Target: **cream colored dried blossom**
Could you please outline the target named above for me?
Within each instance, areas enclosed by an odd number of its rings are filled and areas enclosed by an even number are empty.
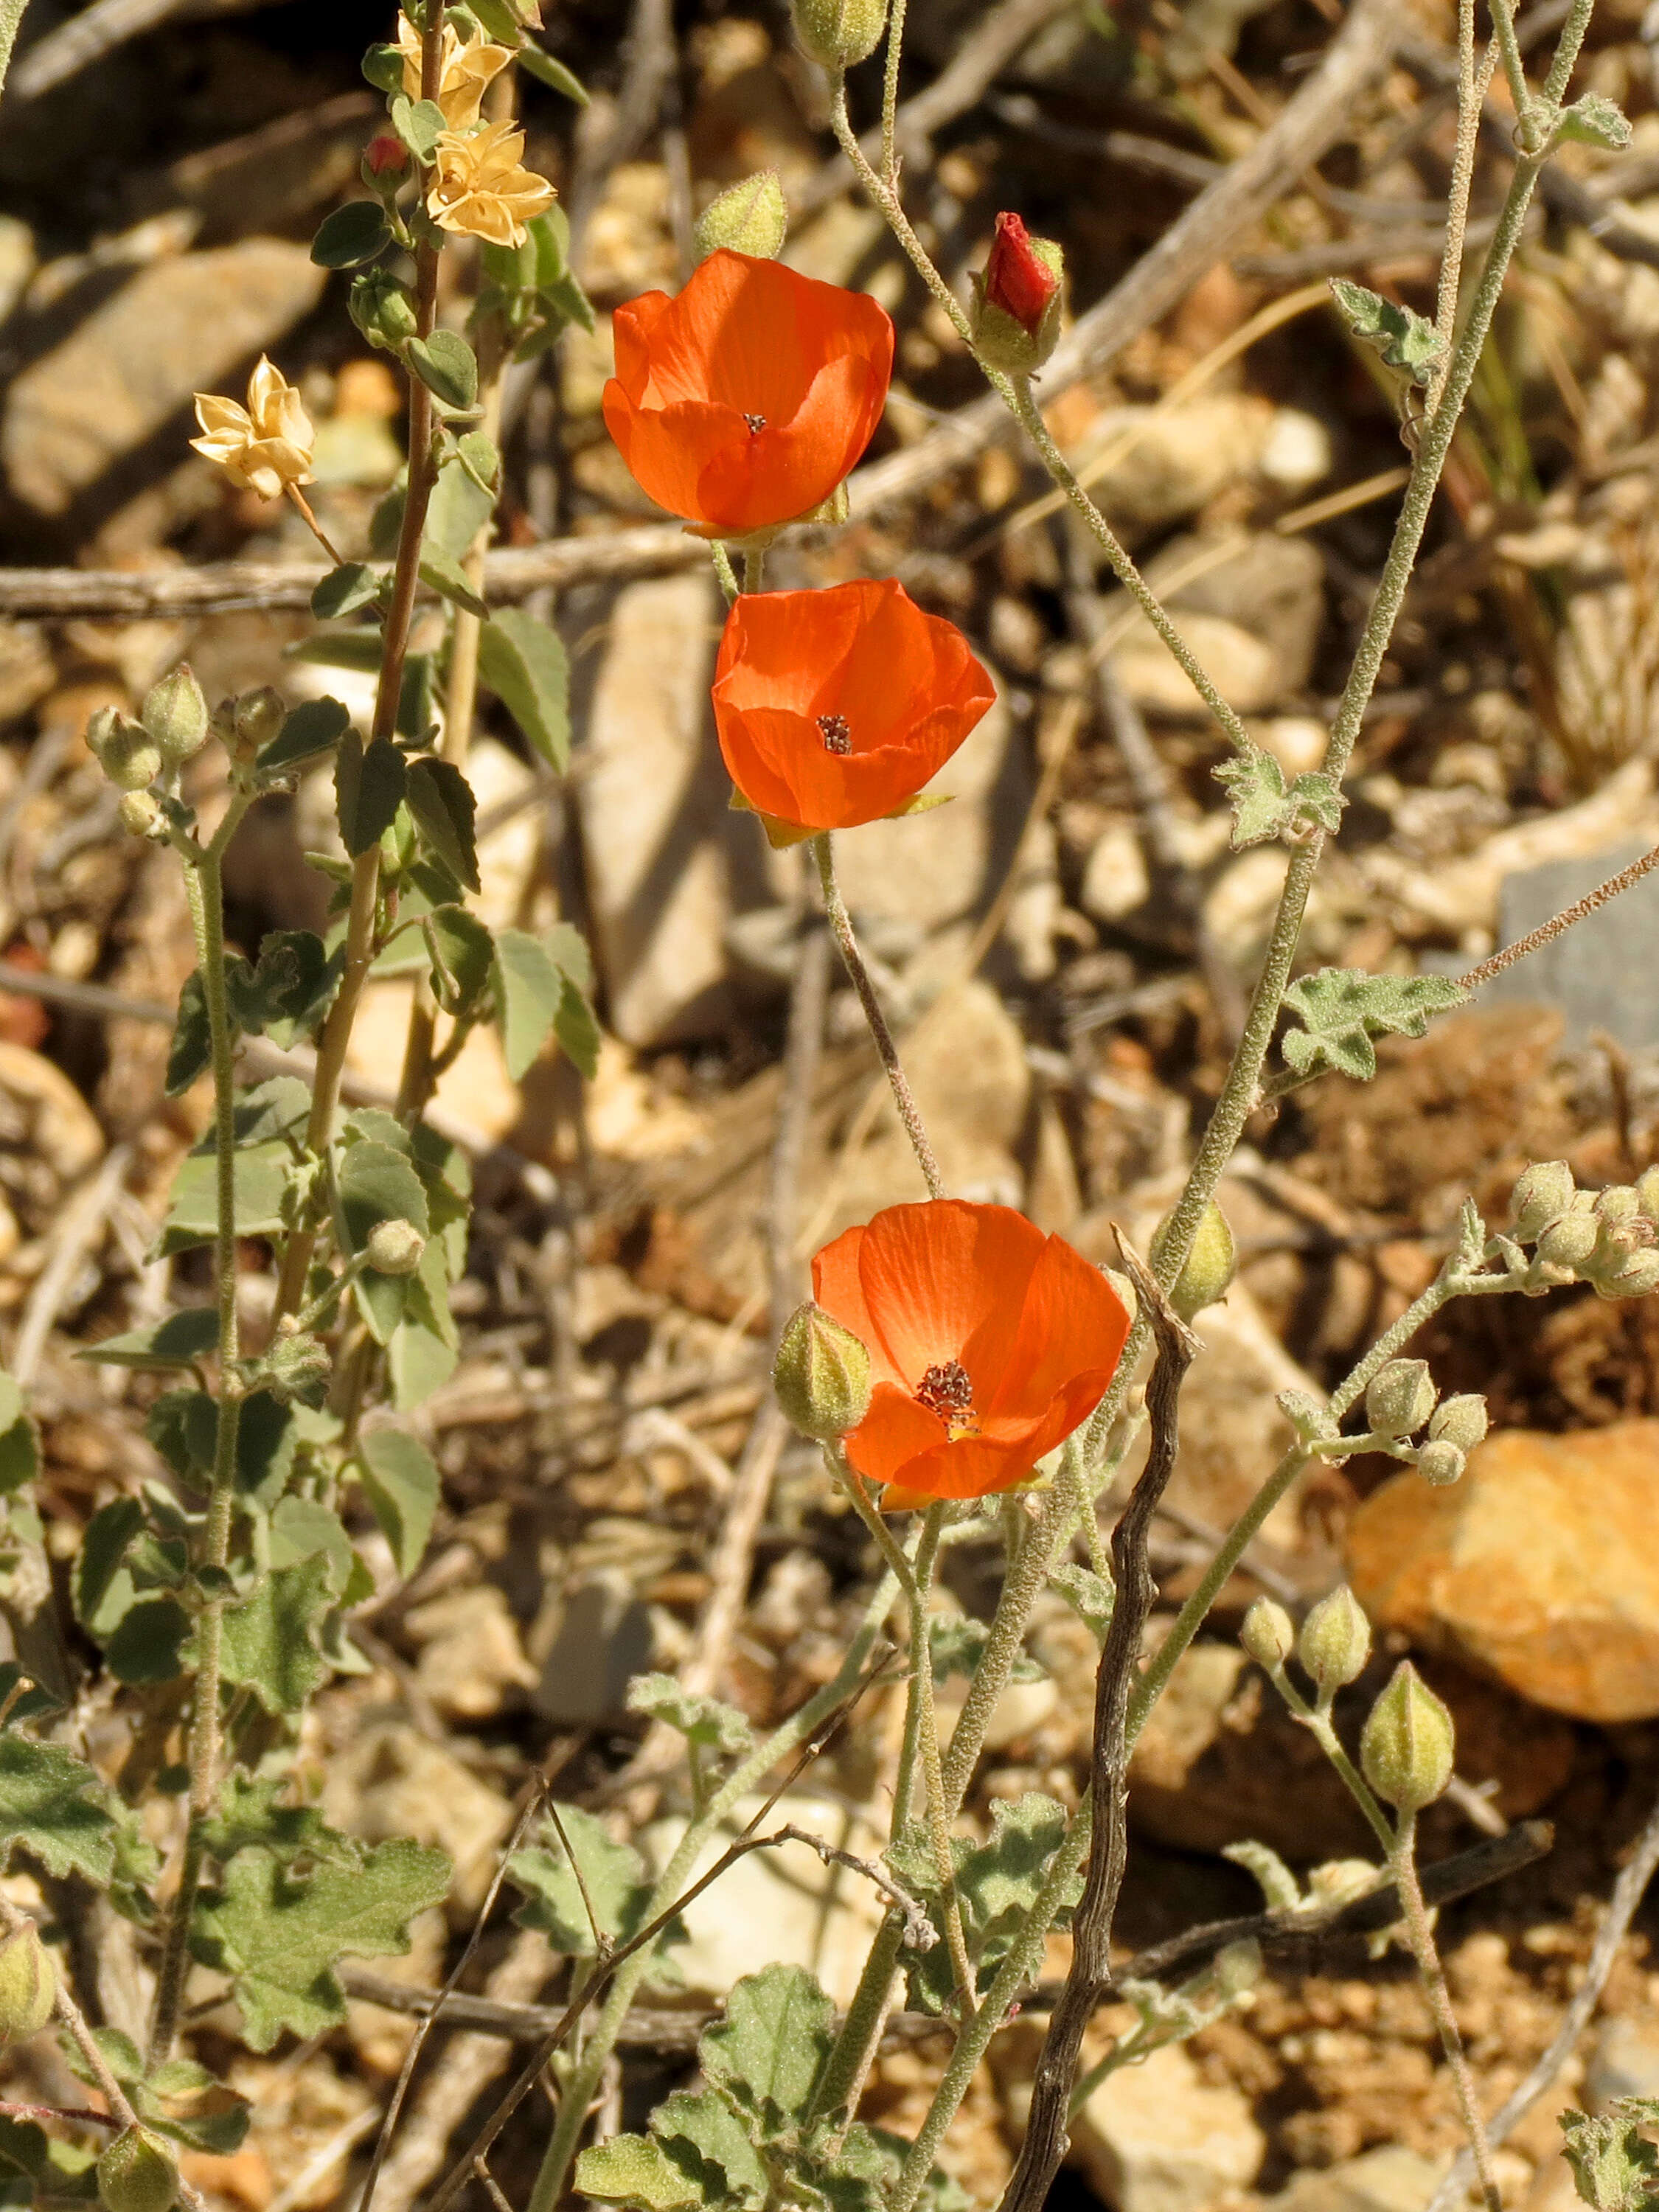
[[[556,194],[550,182],[520,165],[525,134],[503,121],[468,137],[450,131],[439,137],[426,204],[432,220],[445,230],[477,236],[500,246],[518,246],[525,240],[526,223],[550,206]]]
[[[279,498],[286,488],[312,483],[314,432],[298,392],[263,355],[249,380],[246,408],[220,395],[194,394],[196,413],[204,435],[190,441],[193,449],[223,467],[233,483],[267,499]]]
[[[482,96],[488,85],[513,57],[510,48],[489,42],[481,30],[474,29],[464,41],[452,25],[445,24],[442,33],[439,89],[435,97],[451,131],[468,130],[478,122]],[[422,34],[405,15],[399,15],[398,48],[403,58],[403,89],[412,101],[422,97]]]

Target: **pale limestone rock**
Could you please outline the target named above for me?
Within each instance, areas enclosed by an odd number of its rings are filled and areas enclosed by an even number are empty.
[[[512,1810],[506,1800],[480,1783],[467,1767],[406,1723],[396,1722],[367,1728],[330,1753],[320,1807],[329,1823],[371,1844],[401,1836],[447,1850],[456,1865],[453,1897],[464,1910],[478,1904],[493,1873],[495,1851],[512,1823]]]
[[[64,1183],[73,1182],[96,1164],[106,1150],[102,1129],[75,1084],[55,1063],[26,1047],[0,1041],[0,1091],[27,1114],[31,1125],[30,1143]]]
[[[1091,2095],[1073,2124],[1073,2147],[1091,2184],[1115,2212],[1205,2212],[1228,2191],[1247,2188],[1260,2166],[1266,2143],[1242,2092],[1230,2085],[1216,2088],[1205,2083],[1184,2047],[1172,2044],[1153,2052],[1143,2063],[1115,2071]]]
[[[1092,846],[1085,869],[1079,900],[1085,912],[1097,920],[1114,924],[1143,906],[1151,893],[1151,880],[1139,830],[1132,821],[1125,817],[1110,822]]]
[[[1401,2145],[1390,2143],[1321,2170],[1300,2172],[1283,2190],[1264,2200],[1263,2212],[1423,2212],[1444,2169]]]
[[[534,1687],[539,1676],[525,1656],[517,1626],[501,1588],[489,1582],[445,1593],[410,1611],[404,1621],[404,1631],[419,1649],[416,1681],[439,1712],[462,1720],[484,1719],[497,1713],[515,1692]]]

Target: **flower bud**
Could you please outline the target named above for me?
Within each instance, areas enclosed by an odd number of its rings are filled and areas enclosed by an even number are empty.
[[[408,167],[410,157],[408,149],[395,132],[380,132],[371,138],[364,152],[362,167],[365,179],[372,185],[384,177],[401,175]]]
[[[162,2138],[142,2127],[129,2127],[115,2138],[97,2161],[96,2176],[99,2198],[106,2212],[167,2212],[177,2201],[179,2179],[177,2166]]]
[[[1643,1211],[1647,1218],[1659,1225],[1659,1164],[1648,1169],[1638,1179],[1635,1186]]]
[[[1271,1674],[1282,1666],[1296,1646],[1293,1620],[1282,1605],[1265,1597],[1257,1597],[1248,1608],[1239,1632],[1239,1641],[1247,1655]]]
[[[1607,1224],[1623,1224],[1634,1220],[1642,1212],[1640,1194],[1633,1185],[1614,1185],[1596,1193],[1592,1210],[1598,1219]]]
[[[159,748],[164,765],[174,767],[192,757],[205,744],[209,726],[209,709],[199,683],[188,664],[181,664],[149,690],[141,711],[141,723]]]
[[[889,0],[793,0],[793,17],[797,37],[804,49],[827,70],[837,74],[868,58],[879,42],[886,25]]]
[[[328,1350],[316,1336],[292,1327],[293,1316],[287,1316],[273,1336],[264,1356],[264,1367],[270,1389],[281,1402],[319,1403],[331,1375],[332,1364]]]
[[[774,1389],[780,1408],[799,1431],[823,1442],[833,1442],[859,1425],[869,1407],[871,1391],[869,1352],[861,1340],[810,1301],[796,1310],[782,1331],[773,1370]]]
[[[0,2044],[23,2040],[40,2032],[52,2015],[58,1985],[57,1970],[32,1921],[0,1943]]]
[[[234,749],[241,758],[252,759],[278,734],[287,717],[287,708],[280,694],[269,685],[238,696],[233,708]]]
[[[1536,1259],[1550,1266],[1577,1270],[1595,1249],[1599,1234],[1598,1224],[1591,1213],[1574,1211],[1563,1214],[1548,1224],[1537,1237],[1535,1249]]]
[[[106,777],[119,789],[127,792],[143,792],[161,771],[161,756],[158,746],[141,723],[119,715],[103,732],[97,756]]]
[[[125,719],[113,705],[106,704],[95,709],[88,720],[84,732],[84,742],[94,758],[101,760],[106,743]]]
[[[695,246],[700,260],[722,247],[761,258],[775,258],[782,249],[787,233],[787,207],[777,171],[765,168],[741,180],[713,199],[697,219],[694,229]]]
[[[396,352],[418,331],[416,307],[407,289],[387,270],[377,269],[362,273],[354,280],[349,297],[349,312],[362,336],[374,347]]]
[[[1170,1294],[1170,1304],[1182,1320],[1188,1322],[1224,1296],[1237,1273],[1237,1254],[1231,1231],[1218,1206],[1211,1200],[1200,1217],[1186,1261]],[[1154,1240],[1153,1251],[1169,1223],[1168,1218]]]
[[[1218,1995],[1228,2000],[1237,2000],[1256,1984],[1261,1977],[1262,1961],[1261,1946],[1255,1939],[1245,1939],[1225,1945],[1216,1954],[1209,1970],[1210,1978]]]
[[[1416,1459],[1419,1474],[1433,1486],[1445,1486],[1460,1480],[1467,1467],[1467,1454],[1458,1444],[1446,1438],[1431,1439],[1421,1448]]]
[[[124,792],[118,805],[118,814],[121,826],[129,835],[148,837],[153,836],[162,820],[161,806],[151,793],[141,790]]]
[[[1458,1394],[1442,1401],[1427,1425],[1431,1440],[1449,1442],[1466,1454],[1477,1447],[1487,1435],[1489,1422],[1486,1400],[1479,1394]]]
[[[375,1273],[395,1277],[412,1275],[420,1266],[427,1241],[412,1222],[402,1218],[378,1223],[369,1234],[364,1249],[367,1263]]]
[[[1006,212],[997,216],[993,244],[985,270],[973,280],[975,295],[971,319],[975,349],[989,366],[1015,375],[1030,374],[1051,356],[1059,337],[1064,257],[1054,240],[1031,237],[1018,216]]]
[[[1452,1777],[1455,1743],[1452,1717],[1443,1703],[1425,1685],[1410,1662],[1402,1662],[1370,1711],[1361,1737],[1361,1763],[1365,1777],[1380,1797],[1403,1813],[1413,1814],[1440,1796]]]
[[[1595,1285],[1599,1296],[1608,1298],[1648,1296],[1659,1288],[1659,1250],[1649,1249],[1634,1253],[1616,1273],[1598,1274]]]
[[[1370,1653],[1370,1622],[1348,1587],[1343,1583],[1315,1605],[1305,1618],[1297,1648],[1300,1662],[1326,1699],[1357,1678],[1363,1670]]]
[[[1437,1394],[1426,1363],[1419,1359],[1397,1359],[1388,1362],[1371,1380],[1365,1395],[1366,1415],[1372,1433],[1392,1439],[1407,1437],[1423,1425],[1434,1409]]]
[[[1558,1160],[1529,1165],[1516,1181],[1511,1200],[1514,1234],[1522,1241],[1530,1241],[1571,1206],[1575,1192],[1574,1176],[1565,1162]]]

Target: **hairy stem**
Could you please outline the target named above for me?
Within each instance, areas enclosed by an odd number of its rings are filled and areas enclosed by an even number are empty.
[[[881,179],[890,191],[896,192],[898,183],[896,138],[896,116],[907,0],[890,0],[884,64],[881,132]]]
[[[1401,1816],[1398,1838],[1390,1854],[1389,1868],[1405,1909],[1405,1926],[1454,2084],[1487,2212],[1501,2212],[1502,2199],[1492,2165],[1492,2154],[1421,1887],[1415,1861],[1415,1814]]]
[[[884,1015],[863,960],[836,876],[830,835],[825,831],[811,840],[829,922],[890,1082],[899,1115],[915,1152],[932,1200],[945,1194],[938,1164]]]

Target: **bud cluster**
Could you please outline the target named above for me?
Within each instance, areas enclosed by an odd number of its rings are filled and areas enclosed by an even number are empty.
[[[1577,1189],[1567,1163],[1554,1160],[1528,1167],[1517,1180],[1513,1194],[1513,1237],[1534,1248],[1524,1287],[1534,1293],[1576,1281],[1588,1281],[1604,1299],[1644,1296],[1659,1289],[1659,1170],[1650,1169],[1633,1185],[1614,1185],[1598,1193]]]
[[[1370,1623],[1347,1585],[1340,1585],[1310,1608],[1298,1635],[1285,1607],[1269,1598],[1257,1598],[1249,1608],[1240,1631],[1240,1641],[1247,1654],[1271,1674],[1278,1676],[1293,1651],[1316,1688],[1318,1711],[1327,1711],[1337,1691],[1355,1680],[1364,1670],[1371,1651]]]
[[[187,664],[181,664],[149,689],[136,720],[111,705],[96,709],[87,723],[84,740],[109,781],[123,793],[118,813],[124,828],[137,836],[158,834],[162,812],[149,788],[158,779],[173,775],[201,749],[210,732],[209,711],[199,682]]]

